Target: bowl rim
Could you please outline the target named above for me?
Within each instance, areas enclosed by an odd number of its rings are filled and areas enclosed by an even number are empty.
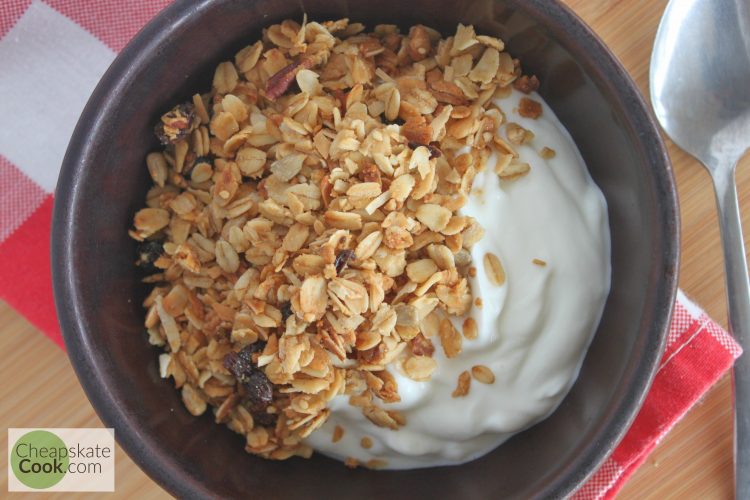
[[[166,40],[181,24],[217,2],[213,0],[200,0],[193,3],[176,2],[168,6],[146,24],[116,57],[97,85],[78,120],[63,161],[56,189],[51,237],[51,259],[54,296],[58,318],[69,357],[82,386],[96,412],[107,427],[117,426],[117,441],[131,458],[158,484],[177,497],[213,497],[212,493],[199,479],[185,472],[165,450],[146,440],[125,411],[99,380],[106,368],[96,355],[81,317],[83,306],[76,290],[76,277],[69,263],[74,255],[77,206],[80,199],[82,172],[87,164],[86,159],[92,152],[98,127],[114,106],[108,97],[129,85],[148,54]],[[637,138],[653,168],[655,189],[660,196],[658,217],[664,224],[663,276],[652,309],[658,312],[650,326],[640,366],[624,396],[617,404],[610,425],[601,431],[596,443],[584,448],[584,456],[570,474],[558,476],[545,486],[544,496],[566,496],[583,484],[609,456],[632,424],[648,392],[664,348],[677,289],[680,231],[677,191],[668,154],[651,111],[633,80],[612,52],[582,19],[559,0],[511,0],[515,5],[546,24],[572,26],[561,41],[564,45],[586,47],[590,58],[602,72],[610,77],[605,83],[611,93],[631,105],[627,122],[638,127]]]

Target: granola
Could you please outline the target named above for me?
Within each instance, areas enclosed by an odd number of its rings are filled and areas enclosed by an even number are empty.
[[[159,358],[161,376],[172,377],[190,414],[201,415],[210,408],[218,422],[245,436],[247,451],[273,460],[312,454],[303,440],[327,420],[329,400],[342,393],[375,425],[395,430],[405,424],[405,416],[382,405],[399,400],[397,384],[390,370],[399,369],[416,381],[429,380],[437,366],[434,342],[439,342],[447,358],[461,355],[462,339],[477,338],[477,322],[464,320],[462,336],[450,319],[465,315],[474,302],[468,280],[473,267],[470,249],[485,233],[475,219],[461,214],[476,174],[483,171],[491,150],[505,154],[499,177],[511,181],[530,170],[500,133],[506,115],[492,102],[495,95],[505,95],[513,83],[528,93],[539,85],[535,77],[521,77],[520,64],[508,55],[501,40],[475,34],[473,27],[460,25],[452,37],[418,24],[403,35],[395,25],[377,25],[372,32],[346,19],[318,23],[306,19],[300,24],[290,19],[264,30],[263,37],[216,67],[211,90],[165,112],[154,131],[165,149],[148,154],[146,162],[153,184],[146,197],[146,207],[136,212],[130,236],[142,244],[138,263],[151,271],[145,282],[155,284],[144,303],[149,341],[165,349]],[[484,268],[498,286],[506,279],[498,258],[487,253]],[[507,139],[515,145],[530,140],[529,132],[507,124]],[[453,397],[467,395],[471,377],[464,371]],[[477,380],[489,384],[495,377],[483,366],[471,370]],[[540,108],[529,99],[523,113],[539,116]],[[338,426],[333,441],[340,440],[345,431]]]

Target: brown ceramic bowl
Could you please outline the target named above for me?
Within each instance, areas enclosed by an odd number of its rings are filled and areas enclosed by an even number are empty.
[[[656,127],[636,87],[602,42],[569,10],[553,0],[471,0],[450,3],[437,0],[208,0],[189,2],[185,0],[171,5],[141,31],[112,64],[93,94],[80,119],[65,158],[56,193],[52,255],[57,308],[70,358],[92,403],[106,425],[115,428],[118,442],[151,477],[178,497],[329,498],[519,498],[563,496],[581,484],[616,445],[639,409],[660,357],[675,294],[678,259],[678,223],[676,193],[670,166]],[[209,89],[214,66],[260,35],[261,28],[288,18],[301,19],[304,11],[315,20],[348,18],[368,24],[397,23],[404,28],[420,22],[452,34],[458,22],[475,24],[478,32],[502,37],[527,70],[541,76],[541,93],[573,136],[608,203],[612,243],[612,287],[600,326],[577,381],[557,412],[543,422],[522,433],[488,455],[462,466],[405,471],[350,470],[323,456],[279,462],[266,461],[243,452],[243,439],[205,416],[196,419],[187,413],[172,382],[158,378],[157,351],[147,343],[142,324],[144,312],[140,305],[145,292],[133,267],[135,245],[126,233],[150,183],[143,158],[157,146],[152,127],[163,111],[188,98],[196,89]]]

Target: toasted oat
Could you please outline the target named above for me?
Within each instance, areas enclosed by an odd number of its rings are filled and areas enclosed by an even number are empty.
[[[454,328],[450,317],[464,315],[482,299],[472,296],[468,278],[477,272],[469,251],[485,233],[475,219],[461,215],[477,173],[484,169],[492,151],[498,151],[497,173],[504,181],[528,174],[530,166],[519,161],[515,145],[529,142],[532,136],[508,123],[491,100],[507,94],[513,84],[529,93],[539,84],[535,77],[524,77],[500,39],[477,34],[472,26],[459,25],[453,38],[441,39],[437,32],[419,24],[403,34],[395,27],[377,27],[372,34],[346,20],[320,23],[303,19],[301,23],[289,19],[265,29],[263,37],[215,68],[211,89],[164,113],[154,131],[165,148],[145,157],[152,185],[144,208],[135,214],[130,236],[159,250],[147,261],[159,271],[143,280],[154,285],[144,322],[151,342],[163,348],[159,374],[173,378],[190,413],[200,414],[212,405],[216,419],[246,437],[246,451],[273,459],[310,455],[312,449],[301,442],[328,419],[328,401],[343,393],[374,424],[396,431],[406,424],[403,414],[377,405],[401,400],[389,365],[416,380],[427,380],[438,367],[434,342],[438,336],[447,358],[461,355],[462,339],[477,338],[476,322],[464,320],[463,335]],[[453,396],[467,395],[472,377],[465,371]],[[518,108],[523,116],[536,114],[534,100]],[[485,263],[497,283],[503,266]],[[342,438],[344,429],[335,428],[333,442]],[[375,459],[366,466],[379,467],[386,465]]]
[[[518,124],[511,122],[506,125],[506,134],[509,141],[513,144],[517,145],[521,145],[525,144],[529,142],[534,139],[534,134],[530,131],[524,128]]]
[[[429,380],[437,366],[437,362],[432,357],[424,356],[411,356],[402,365],[407,376],[413,380],[420,381],[424,381]]]
[[[551,159],[555,157],[557,152],[553,149],[545,146],[539,152],[540,157],[544,159]]]
[[[498,257],[492,253],[489,252],[484,255],[484,270],[490,282],[497,286],[502,286],[505,282],[506,278],[504,269]]]
[[[502,168],[496,171],[499,177],[503,180],[507,181],[516,179],[524,176],[529,173],[530,169],[530,164],[523,162],[510,162],[502,167]]]
[[[475,340],[478,336],[478,328],[475,320],[471,317],[467,317],[464,321],[462,327],[464,337],[469,340]]]
[[[452,393],[452,397],[456,398],[465,396],[469,393],[471,381],[471,376],[468,371],[463,371],[458,378],[457,385],[456,389]]]
[[[332,442],[335,443],[339,441],[343,438],[344,433],[344,429],[340,426],[336,425],[333,432],[332,438]]]
[[[489,368],[484,365],[476,365],[472,367],[471,372],[472,376],[479,382],[486,384],[493,384],[495,380],[495,375]]]
[[[446,318],[440,321],[439,334],[442,346],[446,357],[451,358],[456,357],[462,351],[462,339],[459,333],[448,318]]]
[[[541,267],[545,267],[547,264],[547,262],[541,259],[535,258],[532,261],[533,264]]]

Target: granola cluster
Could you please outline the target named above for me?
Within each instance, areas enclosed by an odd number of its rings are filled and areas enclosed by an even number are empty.
[[[499,39],[475,34],[473,27],[459,25],[455,35],[447,38],[420,24],[403,34],[393,25],[378,25],[368,34],[362,25],[344,20],[323,23],[284,21],[265,30],[262,39],[216,67],[211,91],[165,113],[154,130],[165,149],[148,155],[146,162],[153,182],[144,208],[136,213],[130,235],[141,243],[138,263],[152,272],[145,280],[155,286],[144,302],[150,342],[165,347],[160,359],[161,376],[173,378],[190,413],[198,416],[211,407],[217,421],[246,436],[248,452],[275,459],[311,454],[302,440],[326,421],[330,399],[342,393],[375,425],[396,430],[406,422],[403,415],[382,405],[400,400],[392,370],[398,369],[414,380],[429,380],[437,365],[433,355],[437,342],[449,358],[460,355],[463,337],[476,338],[476,323],[466,318],[462,335],[448,318],[465,315],[474,302],[467,278],[475,270],[469,250],[485,233],[473,218],[461,215],[476,173],[484,168],[491,151],[498,152],[497,175],[506,180],[526,174],[530,166],[519,162],[513,146],[529,139],[528,131],[508,125],[504,139],[498,131],[506,117],[491,99],[508,94],[513,83],[528,93],[539,85],[535,78],[520,77],[520,68]],[[505,282],[501,262],[489,253],[485,259],[494,284]],[[487,367],[475,367],[475,379],[491,384],[494,377]],[[529,116],[542,111],[532,101],[521,106]],[[469,375],[467,371],[455,395],[467,394]]]

